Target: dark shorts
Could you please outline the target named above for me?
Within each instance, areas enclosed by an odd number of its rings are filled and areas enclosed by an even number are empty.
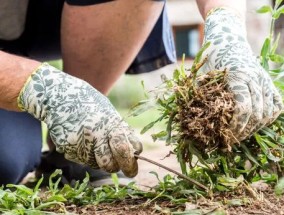
[[[32,58],[37,60],[44,61],[52,60],[61,58],[60,43],[60,22],[62,9],[64,0],[30,0],[27,16],[26,24],[24,32],[19,39],[12,41],[6,41],[0,40],[0,49],[12,53]],[[128,74],[133,74],[149,72],[172,63],[176,61],[176,57],[174,44],[171,27],[168,20],[166,8],[165,7],[150,35],[135,59],[127,71]],[[67,4],[78,5],[88,5],[108,2],[111,0],[66,0]],[[164,0],[156,0],[160,2]]]

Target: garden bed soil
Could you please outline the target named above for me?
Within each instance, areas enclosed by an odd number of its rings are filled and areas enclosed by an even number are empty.
[[[264,201],[252,200],[245,205],[237,206],[220,205],[219,201],[227,202],[231,199],[236,199],[243,198],[243,196],[231,196],[230,199],[225,199],[224,197],[216,196],[213,200],[206,199],[202,199],[198,200],[195,204],[189,203],[189,207],[196,206],[196,213],[188,212],[187,215],[194,215],[209,214],[213,212],[219,211],[221,212],[217,214],[240,215],[284,215],[284,197],[278,198],[274,195],[273,191],[270,187],[267,191],[263,192]],[[70,213],[79,214],[111,215],[141,215],[164,214],[170,214],[170,210],[171,211],[181,212],[185,210],[186,205],[180,206],[179,208],[168,201],[163,201],[159,200],[148,204],[146,199],[129,199],[124,201],[109,203],[104,203],[97,205],[89,205],[81,207],[77,207],[74,205],[68,206],[67,208]],[[222,210],[225,213],[221,213]],[[187,214],[185,213],[179,213],[182,214]]]

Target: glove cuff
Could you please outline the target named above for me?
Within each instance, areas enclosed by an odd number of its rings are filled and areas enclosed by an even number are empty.
[[[205,20],[211,15],[214,14],[214,13],[219,11],[222,10],[230,12],[236,16],[240,19],[244,21],[244,16],[237,10],[233,8],[224,6],[222,7],[215,7],[210,10],[207,12]]]
[[[47,63],[43,63],[39,66],[33,71],[25,82],[17,98],[17,104],[20,110],[23,111],[27,111],[27,110],[23,102],[22,96],[28,87],[29,83],[32,81],[32,77],[40,70],[41,70],[41,68],[48,65]]]
[[[219,8],[214,8],[210,11],[208,13],[205,22],[205,26],[204,33],[206,42],[208,40],[217,39],[217,37],[223,37],[224,39],[224,35],[225,35],[229,36],[226,38],[230,38],[231,36],[238,37],[242,40],[247,41],[246,36],[247,36],[245,24],[242,18],[238,15],[237,11],[231,8],[227,7],[217,7]]]
[[[47,63],[42,63],[29,77],[26,81],[18,96],[17,100],[18,106],[22,111],[26,111],[31,114],[36,118],[42,121],[45,121],[47,109],[47,104],[52,98],[55,94],[54,90],[56,85],[58,85],[59,80],[61,74],[64,75],[64,73],[51,66]]]

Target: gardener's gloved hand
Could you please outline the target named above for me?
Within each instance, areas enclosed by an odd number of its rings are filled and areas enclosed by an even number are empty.
[[[231,124],[231,130],[238,141],[243,140],[259,129],[275,120],[283,109],[282,99],[279,93],[273,84],[271,79],[267,72],[262,67],[257,59],[253,54],[246,37],[246,30],[243,22],[236,12],[228,8],[219,8],[208,14],[205,23],[205,28],[204,43],[210,42],[211,44],[205,53],[208,55],[208,60],[202,70],[207,71],[216,69],[221,70],[228,69],[228,89],[233,92],[235,96],[236,106]],[[235,139],[231,142],[237,142]]]
[[[19,107],[23,110],[27,111],[39,120],[43,121],[47,124],[51,137],[55,144],[58,151],[64,153],[67,159],[79,163],[88,165],[94,168],[100,168],[110,172],[115,172],[122,170],[126,176],[133,177],[137,174],[138,168],[134,153],[141,153],[142,149],[141,144],[127,124],[121,118],[108,99],[87,83],[79,79],[62,72],[47,64],[42,64],[31,76],[22,90],[18,98]]]

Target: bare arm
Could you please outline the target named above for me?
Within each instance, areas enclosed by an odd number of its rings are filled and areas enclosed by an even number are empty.
[[[205,19],[206,15],[212,8],[221,7],[229,7],[237,11],[240,15],[244,17],[245,16],[246,6],[246,0],[207,0],[196,0],[201,14],[204,19]]]
[[[4,52],[0,51],[0,66],[1,64],[0,73],[0,108],[1,108],[13,111],[19,111],[17,103],[17,98],[19,94],[27,79],[30,75],[40,64],[39,62],[8,54]]]
[[[62,16],[62,29],[61,34],[63,59],[64,63],[64,71],[87,81],[102,93],[107,94],[114,83],[128,68],[143,45],[151,31],[158,18],[161,13],[164,3],[155,1],[145,0],[120,0],[112,2],[89,6],[73,6],[65,3]]]

